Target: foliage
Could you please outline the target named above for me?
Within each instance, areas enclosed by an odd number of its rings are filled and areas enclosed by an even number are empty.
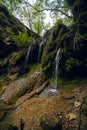
[[[83,103],[87,105],[87,96],[86,96],[83,101]]]
[[[69,17],[70,14],[71,16],[71,8],[68,6],[67,1],[68,0],[51,0],[53,1],[47,0],[37,0],[43,3],[43,9],[41,10],[50,10],[52,18],[53,17],[55,17],[55,20],[59,15],[59,18],[61,14],[64,16]]]
[[[70,24],[71,22],[72,20],[71,15],[72,17],[71,10],[70,6],[67,5],[67,0],[51,0],[53,1],[49,0],[36,0],[33,4],[32,6],[31,2],[25,0],[21,1],[23,0],[8,0],[10,1],[6,0],[1,0],[1,4],[2,3],[7,6],[7,7],[10,11],[11,12],[23,22],[32,30],[39,34],[40,34],[44,31],[42,30],[47,30],[49,27],[51,22],[47,23],[45,22],[46,14],[46,13],[50,14],[51,19],[53,19],[53,21],[57,21],[58,16],[60,18],[62,13],[63,18],[65,18],[66,23],[68,23],[69,25],[68,19],[67,21],[67,17],[71,18],[70,20],[69,18]],[[69,14],[70,16],[68,16]]]
[[[61,25],[59,24],[63,24],[63,19],[57,19],[55,25],[56,26]]]
[[[29,2],[28,2],[24,0],[20,8],[19,9],[18,13],[22,22],[23,20],[25,24],[25,20],[26,22],[26,26],[27,26],[32,30],[38,34],[40,35],[41,34],[43,30],[47,29],[49,27],[47,23],[46,25],[44,20],[45,18],[45,14],[46,13],[42,12],[36,10],[41,10],[43,6],[43,4],[37,0],[35,2],[35,4],[34,2],[32,6]]]
[[[32,14],[33,21],[32,22],[32,26],[35,32],[39,33],[37,34],[41,34],[41,33],[45,26],[44,21],[45,16],[44,12],[36,12],[36,10],[34,9],[36,9],[40,10],[42,7],[43,6],[41,2],[37,2],[39,1],[37,0],[36,1],[33,7]]]
[[[74,58],[69,58],[66,60],[65,67],[67,72],[76,67],[80,66],[81,64],[81,62]]]
[[[70,26],[74,24],[73,19],[71,18],[63,18],[63,23],[68,26]]]
[[[19,31],[18,34],[14,34],[13,32],[9,31],[9,35],[10,34],[12,39],[17,43],[19,44],[17,45],[25,45],[25,47],[27,43],[28,44],[34,40],[34,37],[30,36],[28,36],[28,34],[26,30],[22,31],[23,32]]]
[[[5,5],[9,10],[11,12],[15,12],[13,11],[18,9],[20,4],[22,1],[23,0],[0,0],[0,3]]]

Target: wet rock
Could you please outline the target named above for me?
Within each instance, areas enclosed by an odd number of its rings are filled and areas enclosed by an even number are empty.
[[[50,89],[48,93],[48,97],[55,96],[57,96],[58,92],[56,89]]]
[[[42,120],[41,118],[40,124],[43,130],[62,130],[62,125],[61,121],[59,121],[56,123],[55,124],[55,120],[52,118],[48,116],[44,116],[43,118],[42,116]]]
[[[68,113],[66,116],[67,119],[68,117],[69,121],[75,120],[77,118],[75,114],[73,113]]]

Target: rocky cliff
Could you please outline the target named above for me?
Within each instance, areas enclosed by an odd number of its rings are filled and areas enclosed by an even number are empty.
[[[25,47],[21,44],[20,43],[20,47],[18,42],[19,42],[21,41],[15,42],[14,38],[13,40],[13,35],[17,35],[21,32],[26,31],[27,36],[29,37],[33,36],[35,40],[36,39],[40,37],[35,33],[30,30],[22,24],[19,20],[9,13],[6,7],[2,5],[0,5],[0,74],[4,74],[9,72],[11,71],[11,73],[15,73],[21,71],[21,68],[23,68],[24,60],[26,58],[24,58],[26,54],[29,44],[29,43],[24,45],[27,47]],[[22,35],[21,38],[23,41]]]

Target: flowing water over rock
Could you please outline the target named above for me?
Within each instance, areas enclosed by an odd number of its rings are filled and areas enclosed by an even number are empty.
[[[25,68],[26,68],[28,61],[30,54],[31,50],[31,46],[29,46],[25,59],[25,63],[24,64]]]
[[[42,51],[44,46],[46,42],[46,39],[44,39],[44,41],[43,39],[39,45],[39,49],[38,56],[38,62],[40,62],[41,56]]]
[[[59,48],[56,54],[55,61],[55,83],[53,87],[54,88],[51,88],[48,94],[50,96],[54,96],[58,94],[57,85],[57,78],[59,70],[59,66],[60,56],[61,48]]]
[[[60,56],[61,48],[59,48],[56,54],[55,63],[55,84],[54,89],[57,89],[57,78],[59,70],[59,66]]]
[[[61,48],[59,48],[56,54],[55,61],[55,80],[54,85],[49,86],[51,87],[48,86],[44,91],[41,96],[44,97],[44,96],[47,97],[56,96],[58,94],[57,85],[57,78],[59,70],[59,64],[60,58]]]
[[[31,44],[28,48],[28,50],[25,57],[24,66],[23,73],[27,72],[26,71],[26,70],[28,63],[29,57],[31,57]]]

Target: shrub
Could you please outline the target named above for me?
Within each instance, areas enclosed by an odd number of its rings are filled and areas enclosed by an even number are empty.
[[[21,45],[25,45],[25,47],[27,43],[28,44],[34,40],[35,38],[32,36],[28,36],[27,30],[25,28],[23,31],[19,31],[17,32],[19,33],[15,34],[9,30],[10,31],[8,31],[13,41],[14,41],[20,46]]]
[[[65,66],[67,73],[69,71],[75,67],[76,67],[80,66],[81,62],[74,58],[68,58],[66,61]]]

